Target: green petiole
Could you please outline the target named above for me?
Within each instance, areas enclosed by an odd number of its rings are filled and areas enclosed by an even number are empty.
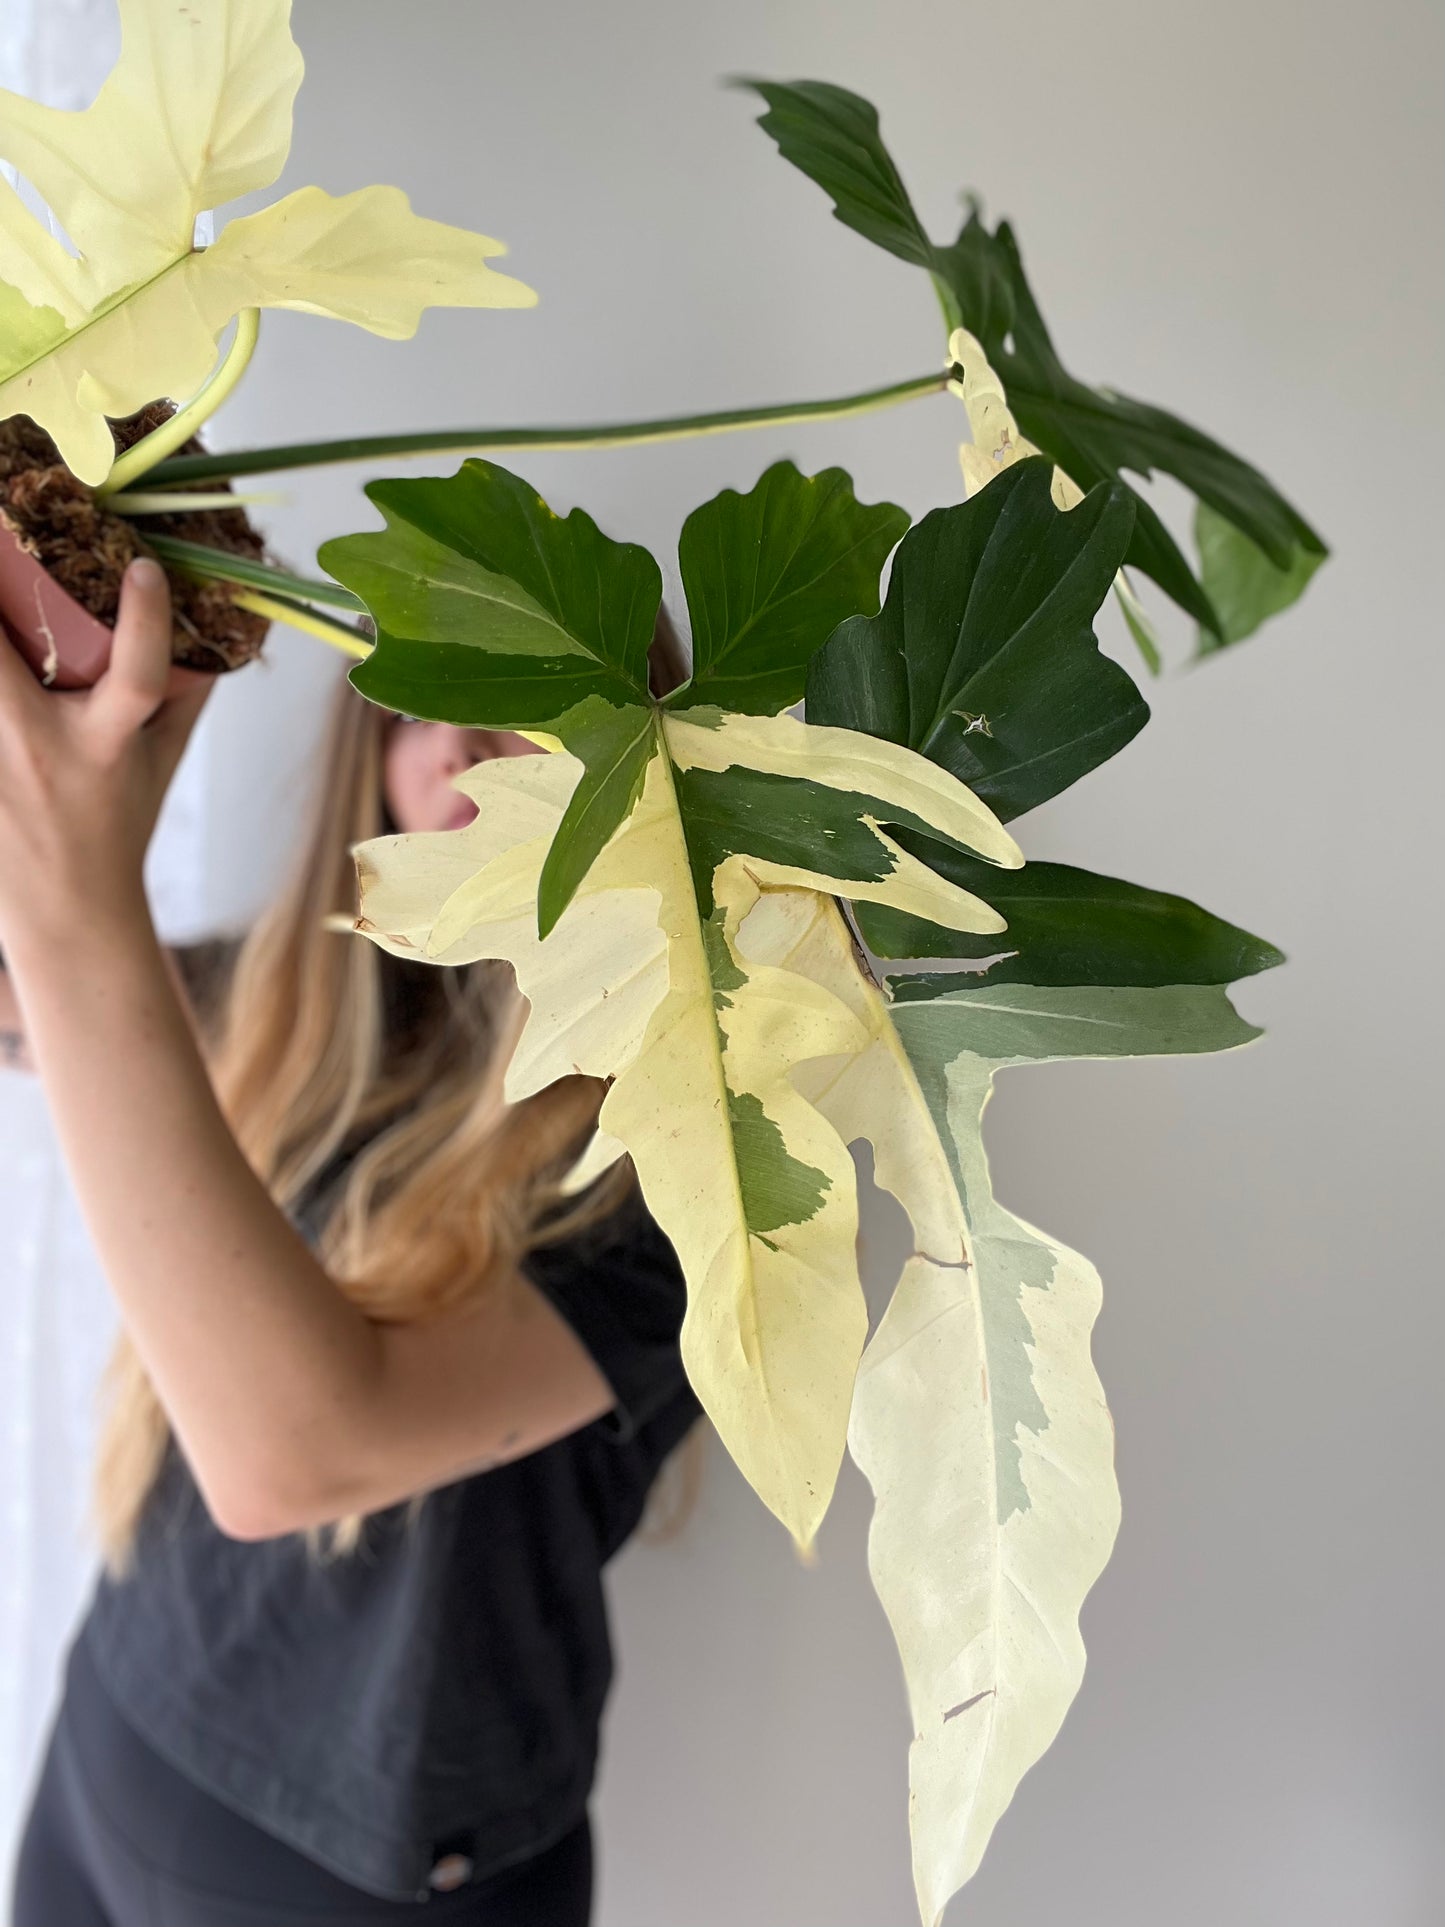
[[[880,410],[944,389],[951,371],[945,370],[845,397],[592,426],[456,429],[295,444],[207,455],[173,456],[159,465],[152,477],[153,484],[178,484],[388,457],[525,449],[551,451],[657,443],[750,428],[847,417]]]
[[[241,310],[230,349],[194,398],[171,417],[118,458],[104,484],[95,491],[96,500],[104,502],[148,474],[188,440],[232,393],[249,364],[259,335],[259,309]]]
[[[236,605],[310,634],[356,659],[363,659],[371,653],[374,641],[350,625],[335,620],[316,610],[307,608],[299,603],[249,590],[242,590],[232,597]]]
[[[361,600],[334,582],[307,578],[213,547],[170,536],[146,534],[146,545],[158,558],[184,573],[203,579],[219,580],[300,601],[321,603],[364,614]]]

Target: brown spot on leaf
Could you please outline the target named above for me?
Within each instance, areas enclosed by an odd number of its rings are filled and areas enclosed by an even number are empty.
[[[944,1723],[958,1716],[983,1700],[994,1695],[996,1689],[985,1689],[946,1711],[943,1716]]]

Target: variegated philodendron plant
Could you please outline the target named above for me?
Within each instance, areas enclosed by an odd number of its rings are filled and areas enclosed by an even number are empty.
[[[387,526],[326,544],[322,564],[370,610],[379,644],[352,679],[373,700],[414,715],[530,731],[553,755],[485,764],[459,780],[480,813],[460,831],[379,839],[360,847],[360,931],[396,954],[446,963],[507,959],[532,1007],[508,1080],[515,1099],[579,1069],[610,1082],[580,1184],[625,1151],[688,1276],[684,1362],[715,1427],[749,1481],[804,1547],[818,1531],[846,1448],[874,1488],[869,1564],[901,1653],[912,1709],[911,1823],[918,1904],[928,1927],[972,1873],[1021,1776],[1051,1742],[1081,1678],[1080,1604],[1108,1557],[1119,1517],[1111,1424],[1089,1351],[1100,1285],[1089,1261],[1009,1213],[993,1196],[980,1125],[997,1070],[1039,1060],[1227,1050],[1259,1035],[1230,1005],[1227,985],[1282,960],[1273,946],[1174,895],[1057,863],[1027,864],[1006,825],[1120,751],[1149,714],[1130,674],[1100,651],[1092,624],[1112,591],[1152,669],[1157,647],[1124,570],[1136,568],[1197,619],[1205,653],[1247,634],[1301,591],[1324,545],[1258,472],[1165,412],[1085,387],[1064,372],[1035,307],[1010,233],[971,217],[948,248],[923,233],[866,102],[829,85],[767,85],[764,127],[833,197],[838,218],[933,275],[949,331],[947,373],[973,428],[961,457],[969,498],[923,516],[856,500],[847,474],[774,464],[746,496],[727,489],[687,517],[678,551],[694,654],[687,685],[654,701],[646,668],[662,580],[650,554],[606,538],[580,508],[561,519],[514,473],[475,459],[449,479],[377,481],[368,491]],[[912,1220],[913,1248],[872,1336],[858,1270],[854,1143]],[[1203,579],[1120,470],[1158,467],[1196,491]]]
[[[646,550],[608,539],[580,508],[561,519],[514,473],[474,458],[448,479],[378,480],[368,489],[386,527],[324,545],[328,584],[170,542],[167,559],[223,578],[363,655],[352,680],[370,700],[416,716],[530,732],[553,753],[483,764],[458,781],[480,808],[468,828],[363,844],[357,929],[394,953],[444,964],[506,959],[531,1007],[508,1077],[514,1099],[580,1070],[609,1081],[598,1133],[571,1180],[580,1187],[625,1152],[687,1272],[684,1360],[699,1397],[740,1468],[802,1547],[813,1541],[848,1449],[876,1495],[869,1565],[901,1650],[912,1710],[911,1820],[918,1903],[927,1927],[972,1873],[1021,1776],[1052,1741],[1083,1672],[1078,1610],[1109,1554],[1118,1519],[1111,1425],[1089,1352],[1100,1282],[1088,1261],[1012,1215],[993,1197],[980,1123],[998,1069],[1042,1060],[1224,1050],[1259,1035],[1229,1004],[1227,985],[1281,961],[1275,948],[1175,895],[1057,863],[1027,863],[1007,825],[1119,752],[1149,716],[1131,675],[1098,648],[1093,622],[1112,593],[1151,671],[1159,649],[1126,570],[1148,578],[1197,622],[1201,654],[1240,640],[1301,593],[1325,546],[1258,471],[1179,419],[1068,375],[1035,306],[1012,232],[971,212],[954,241],[936,244],[921,226],[866,100],[826,84],[754,82],[777,146],[831,196],[837,219],[932,277],[948,331],[942,368],[856,397],[601,427],[447,431],[179,458],[153,446],[116,476],[106,419],[201,379],[228,318],[268,304],[320,309],[402,336],[429,302],[517,306],[531,295],[485,265],[498,244],[417,220],[394,189],[332,199],[307,188],[193,246],[198,212],[276,178],[299,70],[283,0],[121,0],[126,50],[85,116],[0,96],[0,153],[30,178],[81,249],[78,259],[0,189],[0,410],[41,420],[76,473],[130,513],[217,479],[384,453],[612,443],[872,409],[950,387],[966,405],[965,500],[923,516],[857,500],[847,474],[774,464],[747,495],[726,490],[687,517],[679,548],[693,653],[691,680],[657,701],[647,678],[662,576]],[[912,1221],[913,1248],[872,1335],[858,1271],[855,1142]],[[1159,469],[1195,494],[1199,570],[1124,476]],[[363,628],[316,611],[316,602],[366,614]]]
[[[580,1183],[625,1151],[688,1276],[683,1354],[692,1383],[738,1466],[804,1547],[818,1530],[846,1447],[875,1489],[869,1563],[903,1656],[913,1713],[912,1826],[920,1911],[929,1924],[972,1872],[1021,1775],[1051,1741],[1082,1675],[1078,1612],[1111,1547],[1118,1519],[1111,1425],[1089,1352],[1100,1283],[1087,1261],[1011,1215],[992,1197],[980,1121],[998,1067],[1044,1059],[1229,1049],[1258,1035],[1229,1005],[1227,983],[1280,961],[1274,948],[1181,899],[1060,864],[1028,864],[1003,821],[1058,793],[1131,739],[1148,711],[1128,673],[1100,652],[1091,626],[1135,534],[1131,493],[1112,479],[1060,510],[1048,460],[1034,456],[906,532],[901,510],[858,502],[841,470],[808,477],[780,462],[745,496],[727,490],[687,518],[679,549],[694,650],[691,681],[660,703],[648,694],[646,658],[662,587],[651,555],[608,539],[580,509],[563,519],[506,469],[472,460],[453,478],[374,483],[387,529],[328,542],[321,559],[373,612],[380,643],[352,679],[371,698],[406,713],[529,730],[555,753],[486,763],[458,781],[480,808],[466,829],[382,838],[359,847],[360,930],[396,954],[448,964],[506,958],[532,1007],[508,1076],[514,1099],[578,1070],[611,1081]],[[857,1199],[850,1145],[861,1139],[914,1226],[914,1249],[871,1339],[856,1253]],[[858,935],[881,957],[972,959],[973,969],[873,970]],[[895,542],[887,600],[878,611],[878,570]]]

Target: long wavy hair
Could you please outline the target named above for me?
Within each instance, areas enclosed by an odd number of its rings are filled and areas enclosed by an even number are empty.
[[[355,913],[354,845],[395,829],[385,806],[382,765],[391,716],[341,684],[331,711],[310,827],[287,885],[225,962],[219,983],[191,960],[188,976],[214,1089],[239,1145],[279,1206],[314,1219],[318,1254],[343,1295],[374,1320],[401,1323],[443,1316],[487,1289],[497,1261],[570,1235],[613,1211],[636,1177],[625,1159],[580,1197],[564,1196],[561,1181],[594,1129],[605,1086],[595,1078],[567,1077],[516,1106],[503,1099],[504,1074],[526,1010],[506,965],[481,963],[455,970],[396,958],[368,942],[327,929],[327,918]],[[93,1490],[93,1520],[107,1568],[119,1577],[132,1565],[138,1525],[171,1443],[171,1423],[134,1343],[123,1327],[107,1367]],[[662,1499],[672,1516],[659,1533],[650,1507],[648,1537],[666,1536],[686,1516],[697,1484],[699,1427]],[[654,694],[665,694],[687,673],[682,647],[664,610],[650,657]],[[362,1541],[365,1515],[354,1514],[305,1535],[316,1557],[348,1554]]]

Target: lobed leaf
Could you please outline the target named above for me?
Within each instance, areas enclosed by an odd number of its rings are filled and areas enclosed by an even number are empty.
[[[533,291],[487,266],[503,244],[413,215],[400,189],[375,187],[337,198],[309,186],[228,225],[214,245],[198,251],[192,242],[197,215],[275,181],[289,151],[292,107],[303,67],[289,29],[290,0],[209,0],[178,15],[174,0],[121,0],[121,57],[91,106],[77,112],[52,109],[11,93],[0,93],[0,154],[33,183],[79,251],[75,256],[32,215],[9,183],[0,183],[0,233],[6,267],[0,306],[8,324],[0,341],[0,420],[23,411],[49,432],[73,473],[90,485],[105,481],[115,456],[106,416],[129,415],[158,397],[190,395],[211,371],[220,333],[243,308],[283,307],[344,318],[392,339],[410,337],[428,305],[517,306],[534,302]]]
[[[876,610],[881,566],[908,526],[907,512],[889,503],[863,505],[854,498],[850,477],[837,467],[807,478],[789,461],[772,464],[746,496],[727,488],[687,517],[679,542],[679,565],[687,599],[693,650],[692,681],[674,700],[677,706],[712,705],[749,714],[773,714],[801,700],[807,663],[837,623],[855,612]]]
[[[498,465],[473,457],[450,477],[374,481],[365,492],[384,515],[385,530],[331,539],[317,553],[322,566],[365,602],[379,626],[378,648],[353,674],[354,684],[371,699],[414,715],[495,727],[541,726],[591,695],[626,704],[647,701],[647,655],[662,594],[661,572],[645,549],[609,539],[580,507],[560,518],[525,481]]]
[[[1277,947],[1215,916],[1185,898],[1060,863],[1030,862],[1021,870],[1004,872],[979,863],[961,852],[929,848],[929,865],[964,889],[987,889],[990,902],[1007,920],[1007,936],[999,942],[943,929],[889,908],[860,904],[858,922],[871,949],[883,958],[940,958],[980,960],[978,970],[947,979],[956,987],[1011,982],[1051,985],[1142,986],[1225,984],[1276,966],[1285,959]],[[899,832],[900,844],[918,854],[919,847],[909,832]]]
[[[697,712],[656,713],[656,743],[637,802],[592,862],[546,939],[538,937],[534,906],[557,827],[581,788],[582,764],[567,754],[486,764],[459,781],[481,813],[465,830],[361,845],[362,915],[357,927],[390,947],[448,962],[507,957],[533,1006],[508,1086],[515,1098],[572,1069],[612,1079],[599,1121],[606,1138],[632,1154],[649,1205],[677,1248],[689,1283],[682,1352],[694,1387],[743,1472],[802,1544],[811,1541],[833,1490],[867,1318],[856,1271],[856,1195],[847,1147],[793,1083],[799,1065],[853,1051],[861,1040],[846,1002],[744,955],[737,931],[764,894],[804,888],[894,903],[967,931],[998,927],[990,909],[907,854],[877,826],[886,819],[931,822],[933,834],[1015,863],[1018,853],[1000,824],[944,772],[906,749],[778,718]],[[609,903],[634,923],[644,897],[667,948],[664,990],[650,973],[648,1000],[621,995],[628,941],[611,933]],[[746,779],[762,777],[788,789],[788,823],[822,810],[838,831],[852,817],[855,834],[760,839]]]
[[[898,1642],[912,1707],[910,1823],[921,1920],[935,1927],[950,1896],[970,1878],[1022,1775],[1050,1744],[1083,1676],[1078,1610],[1111,1549],[1118,1522],[1112,1429],[1088,1346],[1101,1288],[1089,1262],[1007,1212],[993,1197],[980,1125],[995,1072],[1008,1064],[1052,1058],[1228,1048],[1254,1037],[1217,988],[1061,990],[1031,984],[894,1003],[859,972],[837,908],[815,894],[770,892],[740,930],[744,956],[796,974],[848,1002],[867,1041],[850,1055],[800,1068],[794,1080],[845,1140],[871,1140],[876,1178],[909,1212],[916,1244],[859,1365],[848,1446],[875,1491],[869,1567]]]
[[[1296,603],[1325,557],[1324,552],[1300,545],[1290,551],[1284,567],[1208,504],[1201,501],[1196,510],[1194,527],[1204,586],[1221,621],[1217,633],[1203,627],[1198,634],[1197,654],[1206,655],[1253,635],[1265,621]]]
[[[1011,468],[982,493],[962,504],[932,511],[904,538],[895,560],[882,613],[843,622],[809,666],[806,712],[812,722],[841,724],[905,744],[947,768],[1006,820],[1057,794],[1121,749],[1147,721],[1149,708],[1127,672],[1100,652],[1091,624],[1117,573],[1130,538],[1134,509],[1122,485],[1101,485],[1067,515],[1054,506],[1050,464],[1034,459]]]
[[[877,111],[866,99],[831,83],[804,80],[786,84],[740,76],[733,84],[756,91],[767,102],[768,111],[759,117],[759,125],[773,138],[785,158],[820,185],[832,197],[834,218],[908,262],[933,268],[935,250],[914,209],[898,171],[882,141]]]
[[[1165,410],[1080,382],[1064,368],[1038,309],[1010,225],[987,230],[975,205],[951,245],[936,245],[924,231],[879,132],[878,115],[870,103],[847,90],[824,83],[749,81],[769,108],[759,119],[784,156],[832,197],[835,217],[895,255],[930,271],[951,329],[968,329],[1000,377],[1022,432],[1084,491],[1129,471],[1147,478],[1156,469],[1171,475],[1263,552],[1289,585],[1301,583],[1328,551],[1318,535],[1256,468]],[[1136,518],[1126,560],[1152,579],[1222,644],[1225,621],[1155,510],[1135,490]]]
[[[580,508],[561,519],[523,480],[495,464],[471,459],[452,478],[374,482],[366,492],[385,516],[385,530],[332,540],[319,553],[324,566],[365,602],[378,627],[378,646],[352,676],[362,694],[405,713],[465,723],[547,732],[582,760],[586,771],[555,835],[539,894],[539,929],[551,929],[592,863],[636,802],[658,735],[647,661],[661,599],[661,572],[644,549],[610,540]],[[893,504],[860,505],[841,469],[806,478],[789,462],[778,462],[746,496],[728,489],[687,517],[680,546],[681,572],[695,626],[693,677],[666,700],[682,740],[720,725],[719,696],[735,716],[786,707],[801,696],[807,661],[842,615],[878,606],[878,571],[908,520]],[[914,859],[882,851],[876,876]]]

